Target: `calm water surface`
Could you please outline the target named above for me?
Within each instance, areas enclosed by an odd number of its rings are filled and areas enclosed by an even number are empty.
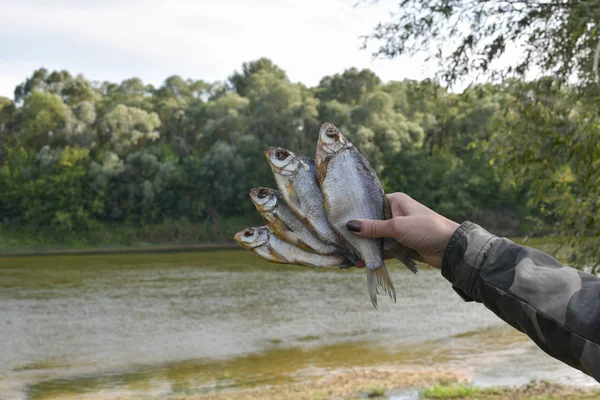
[[[414,276],[392,262],[389,268],[399,297],[396,305],[381,296],[379,310],[374,310],[368,300],[364,270],[319,270],[268,265],[249,252],[228,250],[211,252],[80,256],[19,257],[0,259],[0,399],[34,399],[87,392],[112,391],[125,394],[145,393],[155,396],[196,393],[268,382],[284,381],[330,369],[383,364],[409,366],[449,365],[471,371],[474,382],[485,385],[525,383],[531,379],[550,379],[577,384],[592,384],[584,375],[548,357],[523,336],[507,326],[481,305],[463,302],[435,270],[424,270]]]

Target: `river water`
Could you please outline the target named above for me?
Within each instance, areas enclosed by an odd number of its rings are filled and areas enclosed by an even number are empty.
[[[379,310],[374,310],[368,299],[364,270],[318,270],[267,264],[250,252],[229,250],[204,252],[26,257],[0,257],[0,399],[42,399],[84,393],[146,394],[157,397],[209,391],[291,380],[308,373],[355,366],[385,365],[412,366],[446,365],[470,371],[474,383],[482,385],[521,384],[533,379],[549,379],[577,385],[594,384],[587,376],[549,357],[528,340],[479,304],[464,303],[435,269],[426,269],[414,276],[395,263],[388,264],[398,295],[397,305],[381,296]]]

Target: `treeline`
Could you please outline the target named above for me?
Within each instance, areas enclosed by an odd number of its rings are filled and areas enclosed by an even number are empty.
[[[262,152],[269,146],[282,146],[307,155],[314,154],[319,125],[326,120],[335,123],[369,159],[379,173],[388,192],[403,191],[454,220],[471,219],[501,233],[514,234],[532,230],[533,222],[543,222],[546,230],[554,220],[553,207],[536,202],[538,179],[519,171],[529,165],[525,158],[514,158],[531,144],[518,130],[531,124],[531,105],[545,117],[536,100],[529,98],[530,85],[516,80],[502,85],[486,84],[472,87],[459,94],[449,92],[433,81],[398,81],[383,83],[372,71],[351,69],[322,79],[317,88],[291,82],[283,71],[266,58],[247,63],[224,82],[213,83],[169,77],[158,89],[135,78],[119,83],[93,82],[65,71],[38,70],[15,90],[14,100],[0,98],[0,233],[19,232],[25,237],[77,238],[98,244],[107,232],[124,232],[134,240],[162,241],[175,240],[222,241],[247,223],[258,222],[247,192],[255,185],[275,186]],[[562,179],[567,185],[574,172],[564,168]],[[564,123],[578,116],[565,115]]]

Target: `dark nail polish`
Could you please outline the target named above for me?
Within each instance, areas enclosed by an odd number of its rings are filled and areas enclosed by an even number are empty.
[[[353,232],[360,232],[361,230],[361,223],[360,221],[352,220],[348,222],[347,221],[346,228],[349,230]]]

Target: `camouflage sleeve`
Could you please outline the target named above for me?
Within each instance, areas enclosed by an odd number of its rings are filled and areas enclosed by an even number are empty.
[[[496,237],[477,225],[466,221],[457,230],[452,237],[443,255],[442,275],[452,283],[454,289],[467,301],[480,302],[502,319],[531,338],[546,353],[591,376],[600,382],[600,278],[563,265],[549,255],[535,249],[519,245],[505,238]]]

